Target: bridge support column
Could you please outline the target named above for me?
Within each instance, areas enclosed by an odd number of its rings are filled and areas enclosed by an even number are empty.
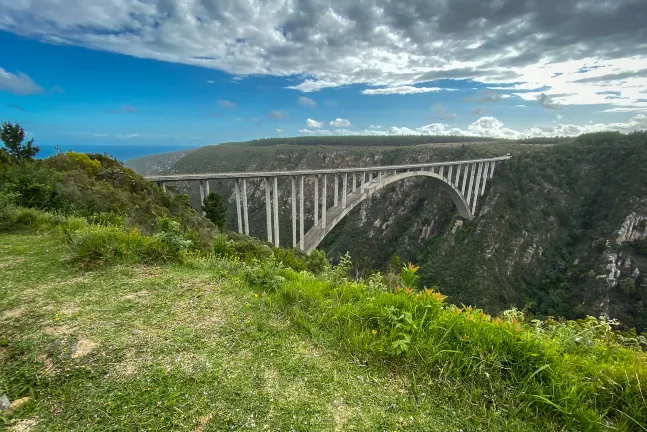
[[[474,196],[472,206],[472,214],[475,215],[475,212],[477,203],[478,195],[479,197],[480,188],[479,188],[482,177],[483,163],[479,163],[478,166],[478,171],[476,177],[476,182],[474,190]]]
[[[486,185],[486,182],[488,178],[488,173],[490,165],[489,161],[483,164],[485,165],[484,166],[483,176],[480,194],[481,196],[484,194]]]
[[[235,197],[237,214],[238,230],[238,231],[241,235],[243,232],[241,205],[240,188],[240,179],[236,179],[235,182]]]
[[[161,186],[163,190],[164,193],[168,193],[167,192],[166,184],[163,182],[161,182]]]
[[[242,181],[243,206],[244,229],[244,231],[245,235],[249,235],[248,209],[247,196],[247,183],[245,178],[243,178]]]
[[[205,198],[209,196],[210,192],[209,181],[207,180],[205,180]]]
[[[490,164],[491,165],[490,170],[490,179],[493,178],[494,170],[496,166],[496,161],[491,161]]]
[[[321,225],[325,230],[326,224],[326,215],[327,205],[326,201],[327,195],[327,175],[323,173],[322,179],[323,183],[322,188],[322,206],[321,211],[322,209],[321,219],[322,223]]]
[[[345,209],[347,205],[347,182],[348,174],[344,172],[343,176],[343,180],[342,199],[342,209]]]
[[[292,235],[293,239],[292,243],[292,247],[296,249],[297,243],[297,224],[296,205],[297,207],[296,200],[296,178],[292,176],[291,180],[291,184],[292,190],[291,188],[292,210]]]
[[[354,171],[352,174],[352,184],[351,191],[353,194],[356,190],[356,174]]]
[[[362,172],[362,176],[360,180],[361,185],[360,186],[360,191],[362,195],[365,191],[366,176],[366,172]]]
[[[274,198],[273,202],[274,230],[274,243],[276,247],[279,247],[279,224],[278,203],[279,199],[278,186],[278,178],[274,176],[273,181],[273,192]]]
[[[461,170],[462,165],[457,165],[456,174],[454,184],[458,189],[459,186],[459,182],[460,178]]]
[[[205,205],[204,204],[205,194],[203,181],[201,181],[199,182],[200,200],[201,206]]]
[[[334,207],[337,207],[338,205],[339,189],[339,178],[338,174],[334,174],[334,197],[333,201],[334,203]]]
[[[474,178],[475,174],[475,164],[471,164],[470,175],[470,179],[468,189],[468,194],[467,199],[468,209],[471,202],[471,198],[473,189]]]
[[[441,178],[444,178],[444,166],[441,166],[440,169],[439,174]]]
[[[269,243],[272,243],[272,226],[271,207],[272,209],[271,203],[270,180],[266,177],[264,180],[264,184],[266,199],[266,207],[267,229],[267,238]]]
[[[470,169],[470,165],[468,164],[469,165],[465,165],[463,170],[464,172],[463,180],[462,185],[461,193],[464,195],[465,195],[466,185],[467,179],[469,175]]]
[[[299,190],[300,208],[299,223],[300,227],[299,246],[300,250],[304,251],[304,176],[299,176]]]
[[[447,179],[450,184],[452,183],[453,165],[450,165],[449,167]]]
[[[319,175],[318,175],[314,177],[314,223],[315,227],[318,224],[319,220]]]

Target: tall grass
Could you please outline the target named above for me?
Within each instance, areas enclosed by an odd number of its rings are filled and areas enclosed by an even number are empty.
[[[298,324],[309,331],[324,335],[328,334],[356,355],[372,360],[392,361],[419,374],[426,374],[440,379],[462,377],[472,385],[500,392],[511,392],[517,396],[518,403],[509,414],[519,416],[543,415],[560,421],[573,430],[647,430],[647,357],[644,351],[647,341],[642,337],[624,338],[613,330],[613,322],[602,318],[589,317],[579,321],[528,321],[518,310],[510,310],[495,318],[479,309],[449,305],[442,294],[429,289],[419,292],[403,289],[393,292],[380,291],[361,283],[353,283],[339,278],[333,270],[320,279],[307,272],[296,272],[290,269],[276,270],[276,262],[247,270],[272,283],[263,283],[253,279],[247,279],[256,289],[268,291],[274,303],[286,308]]]

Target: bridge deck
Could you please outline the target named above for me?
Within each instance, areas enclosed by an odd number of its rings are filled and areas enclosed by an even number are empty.
[[[299,176],[304,175],[309,176],[323,174],[335,174],[359,172],[368,172],[398,170],[414,170],[435,167],[459,165],[495,161],[501,161],[511,159],[510,155],[491,158],[455,161],[437,162],[420,164],[398,165],[380,166],[349,168],[326,169],[312,170],[278,171],[268,172],[244,172],[222,173],[184,174],[166,175],[146,176],[145,179],[151,181],[164,182],[202,180],[231,179],[273,177],[280,177]]]

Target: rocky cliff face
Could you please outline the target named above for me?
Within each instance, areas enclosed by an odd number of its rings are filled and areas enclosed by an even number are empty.
[[[526,307],[538,314],[574,317],[607,314],[641,330],[647,329],[647,316],[643,308],[647,297],[647,246],[645,236],[647,221],[647,149],[644,135],[593,134],[572,143],[553,146],[528,146],[506,143],[459,145],[426,145],[395,148],[304,146],[273,146],[260,148],[245,145],[202,148],[181,159],[171,167],[171,172],[215,172],[382,165],[471,158],[512,153],[513,159],[501,165],[480,202],[476,219],[471,222],[458,217],[451,201],[427,179],[412,179],[391,185],[357,207],[324,240],[321,246],[333,260],[349,251],[357,270],[368,268],[383,270],[397,257],[404,261],[414,261],[421,265],[421,282],[427,286],[436,285],[456,303],[475,304],[493,313],[511,306]],[[251,235],[265,239],[265,209],[263,184],[252,182],[248,185]],[[280,185],[281,244],[291,246],[290,187],[287,181]],[[229,227],[236,230],[232,184],[214,182],[210,187],[230,199]],[[311,218],[313,182],[306,179],[306,209]],[[197,187],[185,189],[181,186],[197,201]],[[332,190],[329,186],[328,202],[332,204]],[[306,229],[313,223],[308,219]]]

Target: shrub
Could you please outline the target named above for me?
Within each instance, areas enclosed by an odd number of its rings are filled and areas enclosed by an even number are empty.
[[[143,236],[136,227],[126,232],[123,228],[112,226],[91,226],[73,233],[68,231],[67,235],[68,243],[73,253],[73,260],[83,266],[89,266],[123,262],[124,263],[144,262],[149,263],[174,262],[182,262],[192,246],[192,242],[184,237],[173,222],[162,220],[160,224],[160,231],[152,236]]]
[[[308,271],[312,272],[313,274],[317,275],[329,269],[330,269],[330,263],[327,258],[325,253],[315,248],[310,254],[307,259],[306,267]]]
[[[45,212],[34,209],[7,205],[9,206],[0,206],[0,232],[33,231],[45,231],[59,229],[73,231],[86,227],[88,222],[83,218],[77,217],[67,217],[60,214]]]

